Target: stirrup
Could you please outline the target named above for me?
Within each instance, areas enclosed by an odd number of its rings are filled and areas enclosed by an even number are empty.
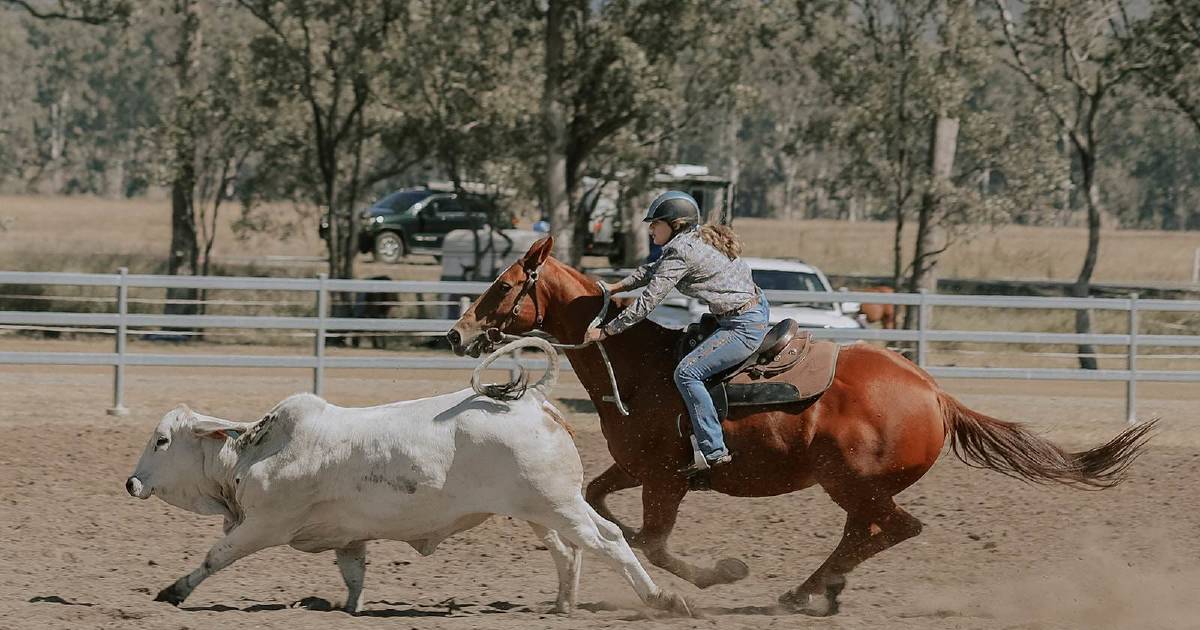
[[[729,463],[732,461],[732,454],[728,452],[713,460],[707,460],[702,456],[698,457],[692,463],[680,470],[686,477],[691,477]]]

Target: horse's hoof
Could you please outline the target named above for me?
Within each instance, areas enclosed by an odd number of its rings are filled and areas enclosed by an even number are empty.
[[[781,606],[788,611],[815,617],[827,617],[837,614],[839,606],[835,597],[829,597],[824,594],[805,594],[789,592],[780,596],[778,601]]]
[[[744,579],[749,576],[750,571],[748,565],[744,562],[738,559],[732,558],[725,558],[718,561],[715,566],[716,570],[725,581],[721,583],[732,583]]]

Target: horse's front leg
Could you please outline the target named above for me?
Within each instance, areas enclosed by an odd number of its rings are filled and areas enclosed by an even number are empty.
[[[748,567],[743,561],[733,558],[723,558],[712,567],[697,567],[671,554],[668,548],[668,539],[675,524],[680,504],[688,490],[686,480],[679,478],[673,478],[662,482],[648,483],[643,487],[643,528],[629,540],[644,552],[651,563],[701,588],[738,581],[750,575]]]
[[[621,522],[609,509],[606,503],[606,497],[613,492],[640,486],[641,482],[614,464],[591,481],[587,486],[585,493],[585,499],[600,516],[618,526],[629,544],[634,547],[638,546],[635,541],[638,533]]]

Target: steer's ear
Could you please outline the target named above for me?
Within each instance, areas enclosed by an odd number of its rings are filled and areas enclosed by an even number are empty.
[[[192,425],[192,432],[198,437],[213,439],[235,438],[250,427],[251,423],[240,423],[207,416],[195,416]]]
[[[554,241],[552,236],[547,236],[533,243],[523,259],[523,267],[528,271],[536,269],[541,266],[550,255],[553,250],[553,245]]]

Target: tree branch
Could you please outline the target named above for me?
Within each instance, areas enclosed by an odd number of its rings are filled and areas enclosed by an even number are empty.
[[[0,0],[2,2],[14,5],[24,10],[33,17],[43,20],[60,20],[71,21],[95,25],[101,25],[113,22],[124,22],[129,16],[131,12],[131,5],[126,0],[114,0],[110,3],[102,2],[98,3],[92,2],[85,3],[81,12],[73,13],[69,10],[66,0],[58,0],[59,11],[51,11],[39,10],[26,0]],[[89,9],[100,7],[105,10],[95,13],[89,13]]]

